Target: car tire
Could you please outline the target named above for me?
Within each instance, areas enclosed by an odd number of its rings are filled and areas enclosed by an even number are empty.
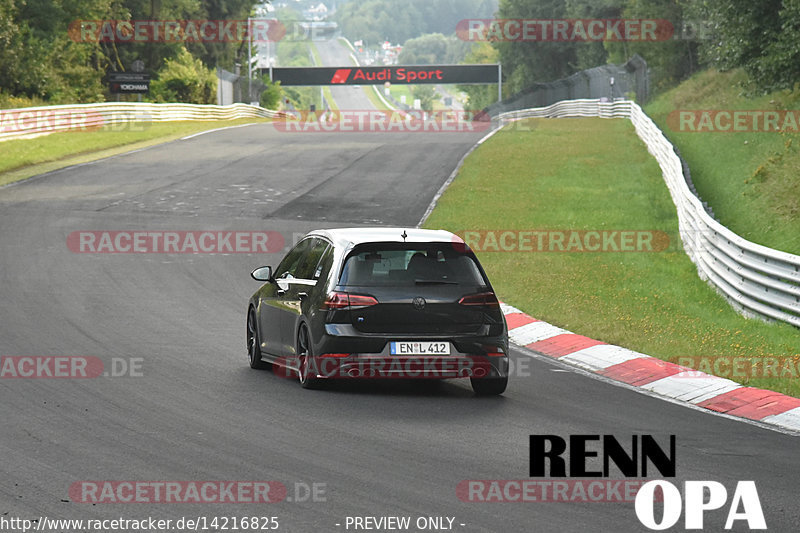
[[[507,377],[481,378],[470,378],[472,387],[474,391],[477,395],[482,395],[486,396],[493,395],[500,395],[507,389],[508,377]]]
[[[307,327],[303,324],[298,331],[297,349],[298,363],[298,376],[301,387],[305,389],[314,389],[318,388],[320,384],[320,380],[315,373],[308,371],[310,367],[314,368],[313,359],[313,352],[311,346],[309,335]]]
[[[254,369],[266,369],[270,367],[270,364],[262,360],[260,337],[258,331],[255,310],[251,307],[248,313],[247,326],[247,348],[250,367]]]

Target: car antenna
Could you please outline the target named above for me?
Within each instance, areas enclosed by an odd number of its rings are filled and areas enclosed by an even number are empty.
[[[406,231],[404,230],[402,234],[401,235],[402,239],[403,237],[404,242],[406,241],[407,235]]]

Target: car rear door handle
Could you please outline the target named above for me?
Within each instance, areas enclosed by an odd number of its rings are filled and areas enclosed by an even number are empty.
[[[286,292],[286,291],[282,289],[278,289],[277,294],[279,296],[284,296]]]
[[[305,299],[308,295],[308,293],[304,292],[300,292],[299,294],[298,292],[298,297],[300,300]]]

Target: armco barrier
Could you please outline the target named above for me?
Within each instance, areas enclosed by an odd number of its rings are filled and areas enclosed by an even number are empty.
[[[0,110],[0,141],[13,139],[26,138],[62,131],[97,129],[101,127],[112,127],[134,122],[152,122],[190,120],[229,120],[243,118],[273,118],[287,116],[282,112],[274,111],[251,105],[239,103],[224,106],[172,103],[161,104],[130,102],[110,102],[104,103],[36,107]]]
[[[599,100],[567,100],[545,107],[503,113],[494,118],[504,121],[525,118],[589,117],[628,118],[633,124],[637,133],[659,164],[664,178],[677,209],[680,234],[686,253],[696,265],[701,278],[708,281],[736,308],[745,315],[781,321],[800,327],[800,256],[779,251],[747,241],[713,219],[705,210],[700,199],[691,192],[684,177],[681,161],[671,144],[656,125],[636,103],[625,100],[607,102]]]

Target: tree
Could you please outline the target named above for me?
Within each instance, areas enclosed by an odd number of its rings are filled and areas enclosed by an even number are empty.
[[[431,85],[422,84],[420,85],[416,85],[412,90],[414,98],[420,100],[420,107],[424,110],[432,110],[434,102],[439,96]]]
[[[199,59],[195,58],[184,47],[175,59],[168,59],[158,74],[158,79],[152,82],[149,98],[156,102],[176,102],[206,104],[216,103],[217,76],[215,72],[205,67]]]
[[[353,0],[340,6],[334,17],[344,35],[351,40],[365,40],[369,46],[375,46],[387,40],[394,43],[402,43],[425,34],[438,33],[449,35],[453,33],[459,21],[465,18],[492,18],[497,5],[497,0],[408,0],[404,2],[393,0]]]
[[[624,19],[653,19],[670,21],[673,29],[673,38],[652,42],[634,41],[628,42],[606,41],[604,45],[609,54],[609,61],[615,63],[622,63],[637,54],[645,59],[651,72],[651,84],[656,91],[673,86],[689,76],[698,69],[698,46],[699,40],[683,33],[682,29],[687,18],[683,4],[674,0],[629,0],[620,15]]]
[[[567,18],[576,19],[620,19],[626,0],[567,0],[566,5]],[[574,42],[576,58],[575,69],[582,70],[606,64],[608,60],[608,53],[605,48],[603,41]]]
[[[784,0],[780,16],[781,27],[774,40],[768,44],[765,50],[765,56],[755,70],[756,79],[760,80],[761,88],[770,89],[793,88],[800,80],[800,0]]]
[[[262,80],[267,87],[260,95],[260,106],[267,109],[277,110],[281,103],[282,99],[282,90],[280,85],[280,81],[273,82],[270,80],[268,75],[264,75]]]
[[[476,112],[482,110],[497,100],[497,84],[489,85],[459,85],[458,89],[464,92],[468,95],[467,108]],[[471,64],[488,64],[497,63],[499,54],[488,42],[475,42],[464,60],[464,63]]]
[[[448,39],[443,35],[439,33],[428,34],[406,41],[398,58],[399,63],[409,65],[428,65],[432,64],[443,63],[448,50]]]
[[[576,71],[577,54],[575,43],[567,42],[515,41],[498,41],[493,44],[499,53],[499,59],[503,66],[505,79],[504,90],[505,94],[512,94],[523,90],[536,82],[546,82],[566,77]],[[503,19],[562,19],[567,17],[566,0],[541,0],[534,2],[527,0],[500,0],[498,18]]]

